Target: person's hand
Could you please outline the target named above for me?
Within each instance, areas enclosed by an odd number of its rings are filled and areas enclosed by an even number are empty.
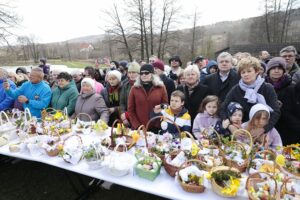
[[[125,113],[122,113],[120,116],[122,121],[126,120],[126,116]]]
[[[107,109],[109,109],[109,113],[112,114],[115,110],[115,108],[113,107],[109,108]]]
[[[258,129],[254,129],[250,131],[254,141],[255,141],[260,138],[263,138],[261,137],[264,133],[264,129],[262,128],[256,128]]]
[[[29,100],[28,99],[26,96],[22,95],[21,95],[18,97],[18,101],[21,103],[25,103]]]
[[[161,106],[162,105],[157,105],[155,106],[154,106],[153,110],[155,114],[156,112],[156,114],[161,112],[162,111]]]
[[[227,129],[230,124],[230,123],[229,119],[225,119],[227,120],[223,120],[222,123],[222,127],[225,129]]]
[[[4,81],[6,82],[3,82],[3,87],[5,90],[9,90],[10,89],[10,85],[8,81]]]

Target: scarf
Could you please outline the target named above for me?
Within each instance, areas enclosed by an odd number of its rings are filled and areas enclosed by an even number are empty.
[[[195,84],[191,85],[186,83],[187,89],[188,87],[189,97],[193,92],[195,87],[198,86],[199,82],[199,80],[197,80]]]
[[[284,74],[286,75],[284,75],[277,81],[276,82],[272,81],[270,77],[268,77],[270,76],[266,77],[266,81],[271,84],[272,84],[275,90],[277,91],[283,88],[288,86],[290,84],[291,80],[290,75]]]
[[[112,105],[117,105],[119,101],[119,85],[117,86],[113,86],[115,87],[110,86],[108,89],[109,104],[110,103]]]
[[[142,82],[143,88],[147,91],[145,92],[149,92],[153,85],[152,82]]]
[[[245,91],[245,95],[244,98],[246,98],[248,103],[257,104],[255,103],[260,103],[266,105],[269,109],[271,113],[274,110],[269,106],[268,106],[265,99],[263,95],[259,94],[258,91],[261,86],[264,82],[265,80],[259,76],[258,76],[254,83],[249,85],[244,83],[241,78],[240,82],[239,80],[239,85],[242,90]]]
[[[129,80],[128,82],[130,86],[133,86],[135,82],[135,80]]]

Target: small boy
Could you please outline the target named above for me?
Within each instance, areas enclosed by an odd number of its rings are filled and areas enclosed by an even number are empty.
[[[226,137],[230,136],[235,130],[240,129],[241,129],[243,114],[243,109],[241,105],[239,103],[235,102],[231,102],[228,106],[227,109],[227,113],[229,120],[218,121],[215,126],[215,130],[220,134]],[[231,126],[230,130],[229,127],[229,126]]]
[[[178,90],[175,90],[175,91],[171,93],[170,106],[164,105],[156,105],[153,110],[152,117],[155,116],[159,116],[161,115],[171,120],[171,121],[167,120],[162,122],[161,125],[162,133],[168,132],[169,133],[176,137],[180,137],[178,131],[176,127],[172,122],[173,121],[176,123],[179,128],[181,132],[186,131],[190,132],[191,130],[191,118],[186,108],[184,108],[184,103],[185,97],[184,93]]]

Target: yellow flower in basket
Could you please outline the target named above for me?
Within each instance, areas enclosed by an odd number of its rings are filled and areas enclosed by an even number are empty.
[[[197,155],[200,149],[197,145],[198,144],[192,143],[191,152],[191,154],[193,157]]]
[[[116,135],[121,135],[122,133],[122,127],[120,123],[118,123],[117,126],[116,131]]]
[[[206,179],[210,180],[211,178],[211,172],[209,172],[205,175],[206,177]]]
[[[228,186],[222,189],[221,193],[225,195],[235,196],[237,193],[240,186],[240,181],[239,179],[235,179],[232,177],[230,177],[230,182]]]
[[[139,140],[140,136],[141,135],[137,132],[139,131],[134,130],[132,134],[132,138],[134,143],[135,143]]]
[[[57,111],[54,115],[54,117],[53,115],[54,120],[58,120],[62,118],[63,117],[63,113],[61,111]]]
[[[278,165],[283,166],[285,165],[285,157],[281,154],[279,154],[276,158],[276,160],[275,160]]]

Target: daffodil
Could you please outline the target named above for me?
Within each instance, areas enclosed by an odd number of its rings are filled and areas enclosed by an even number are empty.
[[[278,154],[280,155],[277,155],[276,160],[275,160],[278,165],[283,166],[285,165],[285,158],[282,154]]]
[[[135,130],[134,132],[133,130],[132,137],[134,143],[135,143],[139,140],[140,136],[140,134]]]
[[[54,115],[53,117],[55,121],[56,120],[61,119],[63,117],[63,113],[61,111],[57,111]]]
[[[191,151],[191,155],[194,157],[197,155],[200,149],[197,145],[196,143],[192,143]]]
[[[211,173],[210,172],[205,175],[206,179],[210,180],[211,178]]]
[[[229,185],[221,190],[221,193],[228,196],[235,196],[237,193],[240,186],[240,181],[239,179],[235,179],[232,177],[230,177]]]
[[[117,126],[116,133],[117,135],[121,135],[122,133],[122,128],[120,123],[118,123]]]

